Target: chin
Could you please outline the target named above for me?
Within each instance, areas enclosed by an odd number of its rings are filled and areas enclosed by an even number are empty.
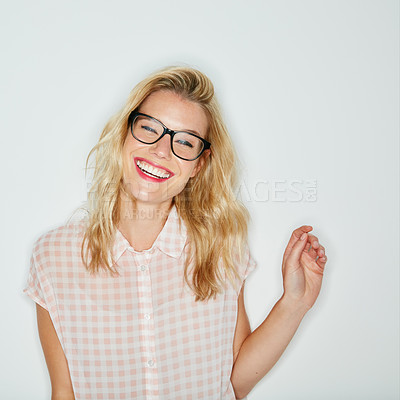
[[[138,188],[138,190],[133,190],[130,192],[133,197],[138,201],[148,203],[155,204],[162,203],[168,201],[172,201],[173,197],[167,192],[169,191],[159,191],[161,190],[154,191],[150,191],[147,189],[145,190]]]

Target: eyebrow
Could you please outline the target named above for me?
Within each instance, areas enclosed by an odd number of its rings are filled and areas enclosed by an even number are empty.
[[[201,134],[196,131],[188,129],[182,129],[184,130],[179,130],[177,131],[182,131],[195,134],[196,135],[200,137],[203,137],[200,135]]]
[[[163,125],[169,129],[174,131],[177,132],[186,132],[194,134],[204,139],[202,135],[196,131],[195,130],[187,129],[171,129],[166,126],[162,121],[154,117],[149,114],[141,112],[139,109],[137,112],[144,114],[154,119],[159,122]]]

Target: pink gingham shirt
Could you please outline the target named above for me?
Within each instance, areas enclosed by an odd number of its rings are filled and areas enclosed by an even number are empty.
[[[236,399],[230,380],[233,360],[233,341],[237,316],[237,299],[242,282],[256,265],[246,247],[245,263],[237,266],[241,279],[237,288],[228,283],[224,292],[214,300],[195,302],[193,293],[183,281],[184,261],[187,254],[185,225],[179,230],[177,210],[173,207],[165,224],[151,249],[139,252],[134,250],[124,236],[117,230],[113,253],[120,272],[120,277],[111,277],[103,272],[94,276],[89,274],[82,263],[80,253],[85,219],[69,223],[42,235],[34,245],[27,286],[23,291],[49,312],[67,360],[76,399],[152,399],[195,400]]]

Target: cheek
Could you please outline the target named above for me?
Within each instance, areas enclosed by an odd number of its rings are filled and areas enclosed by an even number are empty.
[[[122,150],[122,157],[124,161],[127,161],[132,150],[132,146],[131,142],[128,137],[124,143]]]
[[[197,163],[193,165],[193,162],[189,162],[185,163],[185,162],[180,165],[180,168],[182,175],[183,176],[188,180],[194,175],[196,168]]]
[[[131,160],[131,156],[130,158],[131,151],[130,147],[125,144],[123,148],[122,154],[123,170],[126,171],[128,170],[132,163]]]
[[[126,139],[122,150],[122,156],[124,163],[128,164],[127,166],[133,165],[132,164],[134,155],[138,150],[142,152],[147,150],[148,149],[148,145],[137,142],[130,134]]]
[[[194,177],[199,172],[202,167],[203,163],[203,159],[201,158],[195,161],[195,165],[192,167],[192,171],[191,172],[190,177]]]

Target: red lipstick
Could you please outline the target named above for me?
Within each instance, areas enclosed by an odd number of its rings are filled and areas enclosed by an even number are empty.
[[[174,174],[173,172],[166,168],[162,166],[143,158],[137,157],[135,157],[134,160],[136,168],[138,172],[139,176],[145,180],[152,182],[158,182],[158,183],[169,180]],[[159,169],[164,172],[170,174],[168,178],[159,178],[155,176],[150,175],[142,171],[139,167],[137,163],[138,161],[143,162],[154,167]]]

